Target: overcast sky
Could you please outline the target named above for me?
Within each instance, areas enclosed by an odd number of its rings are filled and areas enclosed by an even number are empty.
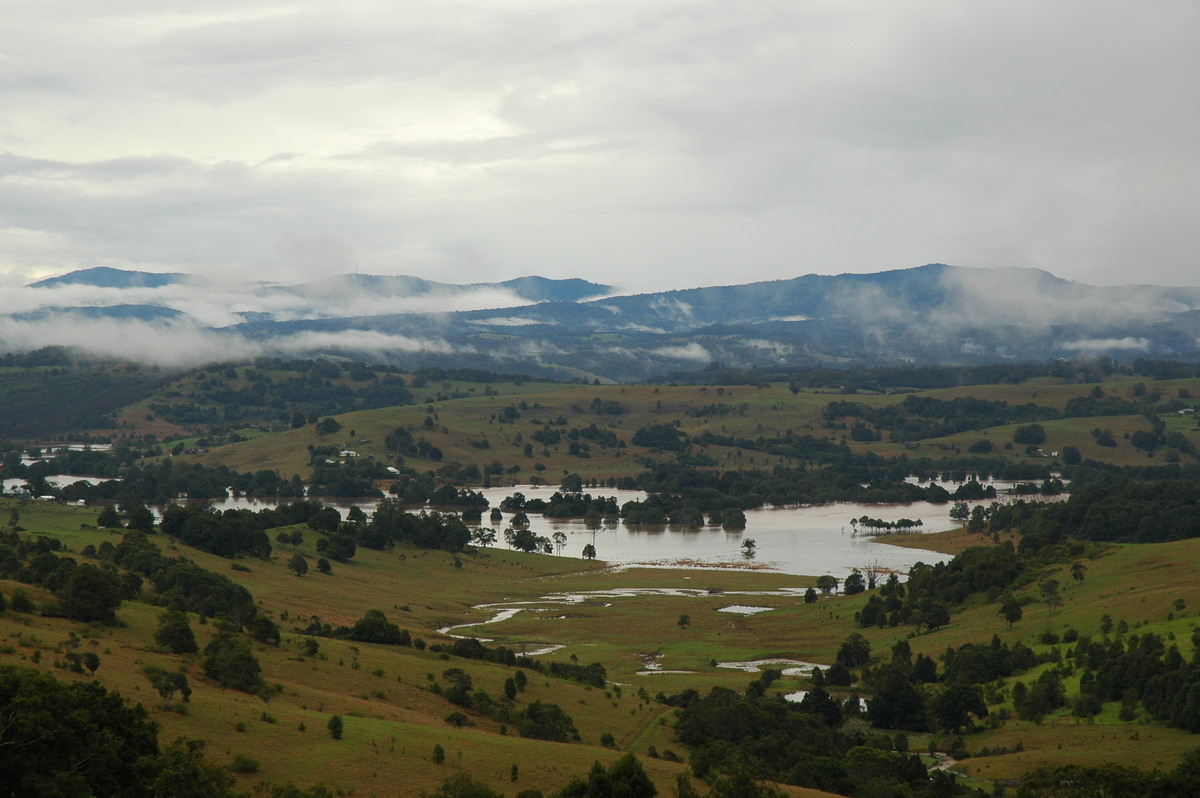
[[[1200,2],[862,1],[547,0],[273,2],[269,0],[0,0],[0,286],[94,266],[197,273],[217,278],[301,281],[353,270],[455,281],[494,280],[528,274],[595,279],[632,291],[743,282],[813,273],[872,272],[940,261],[962,266],[1033,266],[1086,283],[1200,284],[1200,100]]]

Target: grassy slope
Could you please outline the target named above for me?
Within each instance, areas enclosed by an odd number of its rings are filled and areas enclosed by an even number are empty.
[[[756,633],[736,617],[708,612],[731,599],[672,599],[669,613],[661,603],[638,599],[609,614],[601,601],[581,604],[561,624],[533,611],[529,632],[508,633],[514,644],[566,643],[567,648],[545,659],[603,661],[623,689],[604,691],[534,674],[519,703],[542,699],[559,704],[574,718],[583,742],[569,745],[525,740],[488,718],[472,714],[476,726],[455,731],[441,720],[457,708],[426,688],[448,667],[461,667],[472,676],[476,688],[498,697],[513,669],[418,651],[322,639],[317,658],[301,657],[297,643],[304,637],[289,631],[315,615],[332,624],[351,623],[372,607],[431,643],[441,639],[437,627],[490,617],[473,605],[498,598],[537,598],[550,592],[603,589],[614,584],[768,589],[807,584],[809,580],[777,574],[632,571],[617,575],[597,563],[494,551],[461,558],[461,569],[447,553],[402,548],[390,553],[361,550],[352,564],[335,564],[333,575],[296,575],[285,569],[293,547],[280,548],[271,562],[247,561],[250,573],[230,570],[230,562],[155,538],[158,544],[245,584],[286,633],[281,647],[256,646],[267,682],[283,689],[268,705],[255,696],[224,690],[205,679],[194,659],[163,654],[151,645],[159,609],[134,601],[121,606],[119,627],[88,626],[10,611],[0,616],[0,663],[31,665],[36,651],[40,667],[53,669],[73,631],[103,660],[96,679],[151,708],[165,742],[181,735],[206,739],[213,759],[221,764],[240,754],[259,760],[262,770],[243,779],[246,787],[259,780],[325,783],[366,795],[404,783],[406,789],[431,789],[459,767],[499,789],[559,787],[595,760],[610,762],[620,753],[598,746],[600,734],[612,733],[621,749],[672,748],[669,710],[636,697],[640,686],[651,692],[683,689],[658,677],[636,677],[641,654],[669,645],[700,665],[711,655],[754,656],[761,650]],[[86,544],[119,539],[118,533],[80,527],[94,521],[95,511],[31,503],[22,508],[21,524],[31,533],[58,537],[77,553]],[[147,664],[187,670],[194,691],[186,716],[164,710],[140,670]],[[683,766],[646,757],[644,765],[666,795]],[[741,689],[751,677],[732,671],[712,671],[704,680]],[[703,643],[710,623],[727,625],[727,642],[710,650]],[[324,728],[334,712],[346,718],[345,739],[334,742]],[[691,630],[677,628],[678,611],[689,611],[697,620]],[[439,767],[429,760],[435,743],[446,748],[447,762]],[[212,637],[213,626],[193,623],[201,647]],[[518,785],[509,782],[513,763],[521,767]],[[49,602],[52,597],[33,589],[34,601]],[[18,585],[0,581],[7,596]],[[58,678],[83,678],[58,669]],[[312,556],[308,540],[297,549]]]
[[[639,386],[575,386],[528,383],[515,386],[496,382],[500,395],[434,401],[435,390],[416,390],[421,404],[338,415],[343,430],[322,439],[311,425],[216,448],[196,459],[207,464],[223,463],[237,470],[271,469],[287,476],[307,473],[308,446],[336,446],[384,461],[390,456],[383,442],[391,431],[401,426],[441,449],[445,458],[439,463],[412,458],[406,464],[422,470],[452,463],[486,465],[494,461],[521,470],[503,478],[507,484],[528,483],[533,476],[555,485],[565,473],[575,472],[586,480],[633,475],[643,470],[636,458],[663,455],[631,444],[632,433],[647,424],[676,422],[692,438],[706,431],[727,436],[751,438],[782,436],[789,431],[849,444],[854,451],[873,451],[883,455],[940,458],[966,452],[969,445],[986,437],[997,447],[993,459],[1047,463],[1044,458],[1026,458],[1023,446],[1010,443],[1017,424],[910,443],[848,441],[847,430],[826,428],[820,412],[832,398],[844,398],[875,406],[903,401],[903,395],[857,394],[848,398],[813,391],[793,395],[783,387]],[[1148,419],[1138,415],[1043,421],[1047,436],[1043,449],[1052,453],[1072,444],[1084,457],[1125,465],[1163,463],[1165,451],[1151,455],[1133,448],[1127,439],[1134,431],[1151,429]],[[1070,398],[1088,395],[1094,385],[975,386],[919,393],[948,400],[960,395],[1061,408]],[[627,446],[618,450],[590,444],[590,457],[571,456],[567,439],[546,448],[528,437],[559,416],[568,422],[561,432],[591,424],[611,429]],[[720,468],[767,467],[795,463],[786,458],[721,446],[704,447]],[[1200,450],[1200,432],[1193,418],[1163,415],[1169,429],[1185,433]],[[1200,396],[1200,380],[1146,383],[1172,397],[1184,388]],[[619,415],[597,414],[590,405],[596,399],[619,402],[626,412]],[[1098,446],[1090,432],[1096,428],[1111,429],[1119,444],[1115,449]],[[1133,383],[1112,382],[1104,386],[1107,395],[1133,398]],[[494,417],[510,405],[516,405],[522,416],[511,424],[501,424]],[[724,414],[695,415],[709,405],[723,406]],[[532,457],[523,454],[525,443],[534,443]]]
[[[259,699],[214,688],[190,665],[195,694],[187,717],[155,709],[167,740],[179,733],[206,738],[218,762],[241,752],[262,760],[262,773],[246,779],[334,783],[370,793],[402,774],[416,786],[432,787],[457,766],[512,792],[508,767],[521,763],[521,786],[555,787],[596,758],[607,761],[617,754],[596,746],[600,733],[611,732],[620,747],[670,749],[669,713],[634,696],[641,686],[652,694],[721,684],[740,690],[751,677],[711,665],[712,659],[750,660],[774,655],[829,663],[865,596],[803,604],[798,597],[737,597],[734,590],[806,586],[811,580],[760,572],[625,571],[615,575],[592,564],[496,551],[462,559],[461,571],[446,554],[400,549],[387,554],[362,550],[352,565],[335,565],[334,575],[296,577],[284,568],[292,548],[278,547],[272,563],[249,562],[252,574],[233,572],[226,561],[188,550],[187,556],[245,583],[286,631],[316,615],[331,623],[351,623],[369,608],[383,609],[390,619],[433,642],[437,627],[489,617],[472,605],[501,599],[536,598],[553,592],[633,585],[721,588],[730,595],[593,599],[570,607],[546,605],[476,632],[514,645],[562,642],[567,647],[549,658],[602,662],[624,690],[610,695],[555,680],[533,680],[527,696],[558,702],[575,718],[584,742],[567,748],[500,735],[496,723],[479,717],[475,728],[455,732],[440,720],[455,708],[423,688],[447,666],[462,666],[484,690],[498,696],[508,669],[472,662],[443,662],[432,654],[323,641],[318,659],[300,660],[292,633],[280,649],[259,649],[268,681],[285,687],[268,709],[279,723],[258,720],[266,707]],[[521,464],[516,480],[528,479],[534,462],[544,462],[543,478],[554,483],[568,470],[599,479],[638,472],[639,447],[604,451],[594,445],[589,460],[570,456],[564,442],[525,459],[520,449],[540,422],[562,415],[570,427],[608,424],[626,441],[642,425],[678,419],[683,430],[755,437],[793,430],[841,440],[845,431],[822,428],[819,411],[832,395],[757,388],[521,385],[522,397],[503,396],[510,386],[496,385],[501,394],[346,414],[343,433],[321,441],[310,426],[215,449],[203,459],[242,470],[277,468],[285,474],[304,473],[308,444],[350,446],[366,456],[385,457],[383,438],[401,423],[443,449],[446,461]],[[1200,591],[1181,579],[1200,553],[1194,541],[1150,547],[1114,547],[1092,562],[1082,585],[1060,573],[1066,605],[1052,616],[1036,603],[1010,632],[991,605],[969,608],[945,629],[911,638],[914,650],[938,657],[948,646],[998,637],[1032,643],[1046,628],[1096,634],[1102,612],[1152,631],[1175,634],[1186,657]],[[1037,725],[1013,721],[967,738],[969,749],[1024,744],[1024,753],[968,760],[961,767],[985,778],[1011,778],[1041,762],[1125,761],[1145,767],[1168,767],[1197,741],[1192,735],[1156,726],[1118,722],[1113,704],[1091,725],[1060,715]],[[148,704],[157,702],[139,669],[145,663],[181,664],[148,648],[157,610],[129,603],[119,613],[128,626],[95,632],[103,663],[97,678]],[[1162,462],[1130,447],[1122,433],[1150,428],[1144,417],[1046,421],[1048,450],[1075,444],[1085,455],[1128,463]],[[10,613],[0,617],[0,645],[12,647],[0,662],[25,662],[40,647],[45,668],[74,624]],[[75,551],[108,533],[79,528],[94,519],[94,510],[38,506],[21,518],[26,529],[62,536]],[[970,395],[1060,406],[1091,386],[1038,384],[1034,386],[981,386],[929,393],[936,396]],[[853,443],[856,450],[940,456],[986,436],[1002,446],[1011,427],[909,445]],[[726,467],[775,464],[780,458],[710,446],[708,452]],[[957,551],[974,541],[961,532],[921,538],[920,544]],[[882,653],[910,630],[865,630],[876,652]],[[346,740],[335,744],[323,730],[332,711],[347,716]],[[665,792],[679,766],[647,758],[646,764]],[[716,611],[732,602],[776,607],[751,618]],[[1095,446],[1089,432],[1093,427],[1112,428],[1120,444],[1115,450]],[[497,424],[491,416],[519,400],[527,403],[515,425]],[[623,416],[598,416],[589,406],[594,397],[623,404]],[[1200,442],[1193,419],[1166,417],[1168,425]],[[731,406],[727,415],[692,417],[691,412],[712,402]],[[649,655],[664,669],[695,673],[637,675]],[[438,768],[427,760],[434,742],[446,746],[448,763]],[[1109,383],[1105,392],[1131,396],[1133,385]],[[883,404],[903,397],[858,395],[854,400]],[[1186,610],[1167,622],[1176,598],[1184,598]],[[693,618],[686,631],[674,624],[681,612]],[[784,693],[801,686],[785,678],[775,687]],[[1023,446],[995,456],[1021,460]],[[313,532],[298,550],[312,557]],[[432,431],[423,426],[430,406],[436,417]],[[1199,392],[1195,381],[1169,385]],[[470,445],[487,436],[488,450]],[[1024,591],[1037,599],[1036,584]]]
[[[1191,639],[1200,606],[1200,585],[1181,576],[1190,572],[1200,555],[1200,539],[1163,544],[1113,546],[1084,561],[1088,569],[1082,582],[1074,582],[1066,566],[1046,573],[1061,583],[1064,605],[1053,613],[1041,603],[1036,582],[1016,594],[1039,602],[1027,606],[1023,619],[1009,632],[994,604],[977,607],[955,618],[955,623],[943,630],[913,639],[913,648],[934,655],[947,646],[990,639],[993,634],[1006,641],[1020,639],[1042,652],[1050,649],[1035,642],[1045,629],[1060,635],[1070,628],[1096,639],[1101,638],[1100,617],[1107,613],[1117,622],[1126,621],[1132,635],[1150,632],[1174,639],[1184,657],[1193,656]],[[1064,710],[1038,724],[1013,720],[969,739],[968,749],[1014,747],[1021,740],[1025,752],[965,761],[966,771],[987,779],[1011,779],[1037,764],[1086,764],[1098,761],[1119,761],[1145,768],[1171,768],[1179,756],[1200,744],[1194,735],[1137,720],[1129,723],[1117,720],[1115,702],[1093,724],[1077,720]],[[1078,676],[1066,680],[1069,700],[1078,695]],[[1173,610],[1177,598],[1186,603],[1183,612]],[[1037,671],[1019,677],[1027,683],[1037,676]],[[1059,645],[1065,653],[1071,645]]]
[[[599,735],[612,732],[620,748],[644,754],[649,746],[685,754],[670,738],[671,711],[636,698],[640,687],[652,694],[721,685],[742,690],[750,675],[712,666],[712,660],[753,660],[775,656],[830,663],[866,596],[822,600],[806,606],[797,595],[738,596],[737,591],[806,587],[812,579],[757,571],[611,571],[598,564],[492,550],[462,559],[461,570],[446,553],[406,549],[385,553],[362,550],[351,565],[335,565],[334,574],[298,577],[285,569],[292,547],[285,547],[269,562],[248,561],[251,573],[232,571],[226,561],[188,549],[187,557],[245,583],[285,631],[314,615],[332,623],[351,623],[372,607],[432,643],[440,626],[489,619],[492,613],[473,606],[498,599],[531,601],[528,609],[506,622],[478,627],[477,633],[517,647],[556,643],[566,647],[544,659],[602,661],[620,692],[594,689],[537,676],[520,699],[558,702],[574,717],[583,743],[564,746],[501,735],[498,723],[477,715],[475,728],[454,731],[441,720],[456,708],[425,688],[448,667],[461,667],[488,693],[499,696],[511,669],[472,661],[444,660],[430,653],[321,639],[317,658],[302,658],[297,649],[302,636],[288,631],[281,648],[257,647],[267,681],[284,689],[271,703],[210,684],[194,663],[152,650],[157,608],[128,602],[120,610],[123,627],[83,627],[60,620],[8,612],[0,618],[0,662],[30,664],[33,652],[41,650],[41,667],[52,667],[59,647],[75,630],[103,659],[97,679],[150,706],[159,704],[139,670],[146,664],[187,668],[195,691],[186,716],[153,708],[165,741],[180,735],[207,739],[218,763],[243,753],[262,762],[261,772],[244,780],[327,782],[368,794],[398,779],[428,790],[458,766],[506,790],[512,763],[520,764],[520,785],[553,788],[594,760],[609,761],[618,754],[598,746]],[[914,651],[937,657],[949,646],[998,638],[1034,644],[1045,629],[1061,634],[1069,627],[1097,638],[1101,613],[1126,621],[1132,632],[1174,633],[1184,656],[1190,656],[1200,586],[1178,578],[1200,555],[1200,540],[1150,546],[1116,546],[1096,552],[1079,584],[1063,569],[1051,573],[1063,586],[1064,606],[1052,614],[1038,602],[1036,581],[1020,592],[1036,600],[1010,632],[992,604],[966,608],[947,628],[909,638]],[[968,749],[1024,746],[1023,753],[968,759],[959,767],[983,779],[1010,779],[1041,763],[1116,761],[1165,769],[1198,743],[1193,735],[1141,722],[1121,723],[1112,704],[1094,723],[1081,723],[1061,712],[1038,725],[1012,720],[968,737]],[[23,510],[22,525],[63,539],[72,549],[119,534],[79,527],[95,518],[91,510],[30,504]],[[617,586],[700,588],[701,596],[594,597],[566,607],[537,600],[549,594]],[[909,634],[910,629],[862,630],[878,655]],[[646,765],[665,793],[680,766],[648,758]],[[346,738],[335,743],[323,729],[332,712],[346,717]],[[718,612],[732,603],[774,607],[754,617]],[[692,673],[638,675],[650,657],[665,671],[684,670]],[[446,747],[447,763],[438,767],[428,760],[434,743]],[[787,693],[804,685],[786,677],[772,689]],[[949,549],[962,547],[948,532],[940,537]],[[203,646],[212,627],[194,625]],[[684,612],[693,620],[686,630],[674,622]],[[918,750],[928,742],[917,735],[911,745]],[[278,722],[260,720],[267,710]],[[312,555],[308,540],[298,550]],[[16,585],[0,582],[6,595]]]

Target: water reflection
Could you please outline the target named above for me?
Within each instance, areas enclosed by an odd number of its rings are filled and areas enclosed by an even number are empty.
[[[948,560],[950,556],[931,551],[892,546],[856,531],[849,521],[865,515],[885,521],[920,520],[923,532],[939,532],[960,526],[949,515],[951,504],[919,503],[888,505],[845,503],[798,507],[766,508],[746,511],[747,529],[730,533],[718,527],[648,526],[603,525],[597,530],[589,530],[580,519],[549,519],[535,513],[529,515],[531,531],[552,540],[555,532],[564,533],[567,542],[554,553],[579,558],[586,544],[595,544],[598,559],[620,566],[724,568],[766,568],[787,573],[813,575],[830,574],[842,579],[854,569],[872,568],[904,574],[918,561],[931,564]],[[548,499],[557,490],[552,487],[519,486],[481,490],[493,507],[518,490],[528,498]],[[218,509],[243,508],[257,510],[276,506],[279,501],[234,497],[210,503]],[[376,500],[322,500],[346,513],[352,507],[359,506],[370,516]],[[600,489],[593,494],[617,497],[618,504],[646,497],[643,492]],[[500,546],[512,515],[508,513],[494,526]],[[745,557],[742,546],[744,538],[752,538],[756,544],[754,557]],[[485,511],[483,525],[490,524]],[[968,505],[991,503],[990,499]]]
[[[950,559],[947,555],[925,550],[895,547],[856,533],[848,521],[865,515],[893,522],[901,518],[922,519],[924,531],[931,532],[954,528],[959,524],[948,517],[950,505],[924,502],[904,505],[868,505],[849,503],[803,507],[767,508],[746,511],[747,529],[729,533],[719,527],[645,526],[605,525],[596,532],[587,529],[581,520],[556,520],[530,514],[530,529],[550,539],[556,531],[568,536],[562,554],[580,556],[585,544],[594,543],[598,558],[619,565],[647,565],[659,567],[755,567],[809,575],[831,574],[841,579],[852,570],[869,567],[905,573],[918,561],[932,564]],[[645,496],[641,492],[599,489],[597,495],[616,496],[619,504]],[[494,507],[515,491],[511,487],[482,491]],[[528,498],[549,498],[556,489],[527,487],[520,490]],[[743,555],[742,541],[750,537],[756,542],[755,555],[749,558]],[[496,529],[501,532],[510,517],[507,513]]]

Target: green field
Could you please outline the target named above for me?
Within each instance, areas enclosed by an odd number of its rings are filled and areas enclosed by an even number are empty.
[[[1123,624],[1122,635],[1153,633],[1165,637],[1190,660],[1200,611],[1200,586],[1190,576],[1200,555],[1200,539],[1150,545],[1084,545],[1075,561],[1087,567],[1078,581],[1064,562],[1045,566],[1014,593],[1026,610],[1010,630],[994,599],[975,593],[935,632],[907,626],[859,629],[854,617],[871,595],[825,597],[807,605],[801,595],[816,579],[758,570],[615,570],[601,563],[486,548],[458,554],[399,545],[384,552],[361,547],[350,562],[298,576],[287,567],[295,553],[316,561],[318,533],[303,527],[299,545],[274,544],[272,558],[229,561],[157,534],[150,538],[165,554],[183,557],[244,585],[284,634],[280,646],[255,646],[267,684],[278,689],[268,700],[221,687],[205,676],[196,656],[168,655],[152,641],[162,607],[126,600],[114,625],[84,625],[34,612],[0,612],[0,664],[41,667],[62,680],[89,680],[65,667],[68,652],[88,650],[101,657],[94,679],[149,708],[165,743],[179,736],[206,740],[209,759],[226,766],[240,756],[258,760],[258,771],[237,775],[243,791],[261,782],[329,785],[348,795],[390,795],[432,789],[460,770],[500,791],[555,790],[596,761],[612,763],[626,750],[637,754],[664,796],[687,767],[688,750],[673,737],[676,711],[654,697],[721,686],[740,692],[757,676],[715,664],[777,658],[829,664],[848,635],[860,631],[878,663],[899,640],[937,661],[951,647],[994,640],[1067,656],[1073,645],[1039,641],[1077,634],[1100,640],[1103,615]],[[673,455],[632,443],[637,430],[667,423],[694,439],[706,432],[752,442],[805,435],[847,447],[848,451],[942,462],[962,457],[981,439],[994,445],[980,461],[1061,466],[1063,449],[1117,466],[1194,464],[1197,456],[1166,445],[1149,452],[1134,447],[1135,435],[1161,427],[1200,450],[1196,418],[1143,402],[1145,413],[1045,420],[1040,453],[1012,441],[1020,424],[1005,424],[913,440],[852,440],[855,418],[826,418],[830,401],[854,401],[871,410],[897,405],[910,395],[946,400],[962,397],[1064,408],[1098,386],[1050,381],[879,394],[789,390],[789,386],[589,385],[559,383],[438,381],[413,389],[415,403],[336,414],[341,430],[323,436],[312,421],[247,424],[234,435],[168,422],[154,408],[221,389],[215,371],[178,378],[116,412],[118,442],[154,440],[208,451],[174,456],[178,462],[310,477],[314,447],[355,450],[360,458],[436,472],[440,481],[466,464],[500,467],[492,484],[557,483],[570,472],[598,485],[638,475]],[[971,755],[952,766],[987,790],[1043,765],[1113,762],[1166,771],[1200,744],[1194,735],[1137,717],[1122,721],[1115,701],[1086,721],[1061,708],[1036,722],[1016,720],[1012,695],[1016,681],[1032,682],[1045,666],[987,687],[994,702],[962,744]],[[429,645],[452,640],[437,630],[452,626],[522,652],[559,646],[540,660],[603,664],[609,681],[604,690],[531,672],[528,689],[517,696],[518,709],[536,700],[560,705],[573,719],[581,739],[568,744],[529,740],[484,714],[467,711],[473,725],[455,729],[444,720],[459,709],[432,688],[452,666],[468,672],[476,689],[499,697],[514,668],[411,648],[320,637],[316,655],[303,653],[310,622],[349,626],[373,608]],[[79,562],[85,547],[120,542],[122,531],[95,528],[98,509],[0,498],[0,522],[62,541]],[[692,446],[706,468],[721,471],[814,465],[755,446]],[[1103,395],[1132,402],[1152,392],[1164,402],[1200,394],[1200,381],[1113,380],[1103,384]],[[141,671],[148,665],[186,672],[194,691],[183,712],[163,704]],[[957,553],[993,539],[959,530],[936,535],[892,537],[889,542]],[[440,459],[396,455],[385,442],[399,428],[439,449]],[[622,443],[572,450],[565,433],[594,425]],[[0,594],[26,589],[40,611],[56,604],[50,592],[0,579]],[[910,751],[949,750],[952,736],[911,734]],[[1039,582],[1050,577],[1061,583],[1063,606],[1051,609],[1041,600]],[[811,687],[803,678],[787,676],[769,687],[782,695]],[[334,713],[345,717],[345,739],[335,741],[324,729]],[[216,634],[215,623],[191,622],[201,648]],[[540,444],[532,438],[549,425],[565,434],[558,443]],[[243,368],[223,384],[236,391],[254,386]],[[720,611],[735,603],[771,608],[751,616]],[[1064,680],[1069,699],[1079,694],[1079,668]],[[497,610],[521,602],[519,613],[491,624]],[[1096,432],[1109,431],[1116,446],[1101,446]],[[443,764],[431,761],[435,744],[446,749]],[[1021,541],[1012,531],[996,535],[1001,544]],[[553,597],[589,593],[568,604]],[[830,689],[840,701],[857,691]],[[616,595],[614,589],[660,590]]]
[[[246,585],[285,632],[280,647],[256,646],[267,683],[282,689],[270,702],[208,682],[192,657],[163,654],[151,641],[160,609],[137,601],[122,604],[118,626],[84,625],[11,610],[0,616],[0,663],[54,668],[76,635],[102,659],[95,679],[150,707],[166,741],[179,736],[205,738],[211,758],[223,763],[240,754],[260,761],[259,772],[240,778],[246,788],[259,781],[333,784],[354,794],[385,794],[396,778],[429,790],[457,768],[502,790],[511,789],[511,765],[519,764],[520,786],[552,790],[595,759],[612,762],[619,752],[599,746],[600,735],[613,734],[618,749],[638,752],[664,795],[683,766],[644,756],[649,749],[687,754],[672,738],[672,710],[637,696],[723,685],[740,691],[752,675],[711,665],[714,661],[783,658],[830,663],[866,596],[828,598],[806,606],[798,594],[739,597],[737,591],[808,587],[813,579],[760,571],[612,571],[597,563],[493,550],[462,557],[402,546],[388,553],[362,549],[351,564],[336,564],[333,573],[297,576],[285,567],[292,548],[278,547],[271,561],[242,560],[248,571],[231,570],[230,562],[156,537],[157,544]],[[898,639],[908,639],[914,651],[936,657],[948,646],[992,639],[1033,643],[1043,632],[1073,629],[1098,638],[1101,613],[1126,622],[1131,630],[1173,635],[1188,658],[1200,600],[1200,585],[1180,578],[1200,556],[1200,540],[1152,546],[1115,546],[1097,550],[1081,583],[1062,571],[1064,606],[1052,612],[1034,602],[1010,632],[992,604],[967,607],[948,627],[914,636],[908,628],[862,630],[880,656]],[[519,701],[550,700],[568,710],[581,734],[580,743],[561,744],[524,740],[485,716],[473,716],[474,726],[456,731],[441,720],[456,708],[428,688],[448,666],[462,667],[488,694],[499,695],[512,669],[479,661],[447,660],[433,652],[321,638],[315,658],[299,653],[304,635],[289,631],[316,616],[331,624],[351,624],[372,607],[430,643],[442,640],[439,627],[487,620],[495,613],[477,604],[527,601],[526,609],[508,621],[466,629],[518,649],[563,645],[545,659],[603,663],[612,682],[605,691],[534,674]],[[966,759],[955,767],[981,780],[1012,779],[1038,764],[1120,760],[1145,768],[1169,768],[1197,743],[1187,732],[1117,719],[1111,706],[1091,723],[1081,723],[1062,711],[1037,724],[1008,719],[968,735],[968,750],[1023,748],[1020,753]],[[87,528],[95,511],[31,503],[21,508],[21,524],[29,533],[61,538],[74,553],[89,543],[117,539],[118,532]],[[194,690],[186,715],[162,709],[140,669],[148,663],[187,672]],[[550,594],[604,590],[618,587],[685,588],[699,595],[596,597],[566,606],[543,599]],[[323,729],[335,712],[346,719],[345,739],[334,742]],[[774,608],[751,617],[718,611],[736,602]],[[806,685],[786,676],[771,688],[785,694]],[[448,752],[444,765],[429,761],[435,743]],[[214,627],[193,623],[202,647]],[[49,605],[53,597],[31,588],[34,601]],[[913,749],[926,747],[929,738],[913,734]],[[684,630],[675,621],[685,612],[693,622]],[[21,585],[0,581],[6,597]],[[664,671],[644,676],[649,661]],[[58,669],[60,679],[87,678]],[[296,550],[315,555],[307,541]]]

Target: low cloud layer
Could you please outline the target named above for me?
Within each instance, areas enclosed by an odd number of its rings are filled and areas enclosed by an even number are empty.
[[[417,313],[434,313],[518,307],[531,302],[510,291],[491,289],[444,291],[414,295],[379,295],[344,285],[323,287],[319,289],[288,291],[260,289],[252,285],[205,286],[170,285],[154,288],[107,288],[84,285],[66,284],[50,287],[5,289],[3,312],[10,315],[29,314],[64,308],[103,308],[118,305],[154,305],[178,311],[200,326],[220,328],[242,323],[250,316],[278,321]]]
[[[139,362],[173,368],[186,368],[213,362],[247,361],[257,357],[310,357],[317,352],[336,352],[392,360],[415,354],[454,355],[475,353],[474,347],[454,346],[440,338],[421,339],[366,330],[346,330],[335,332],[302,332],[259,339],[237,333],[198,328],[186,322],[162,323],[69,316],[60,316],[45,322],[20,322],[0,317],[0,340],[9,351],[26,351],[49,346],[66,346],[97,357]]]

